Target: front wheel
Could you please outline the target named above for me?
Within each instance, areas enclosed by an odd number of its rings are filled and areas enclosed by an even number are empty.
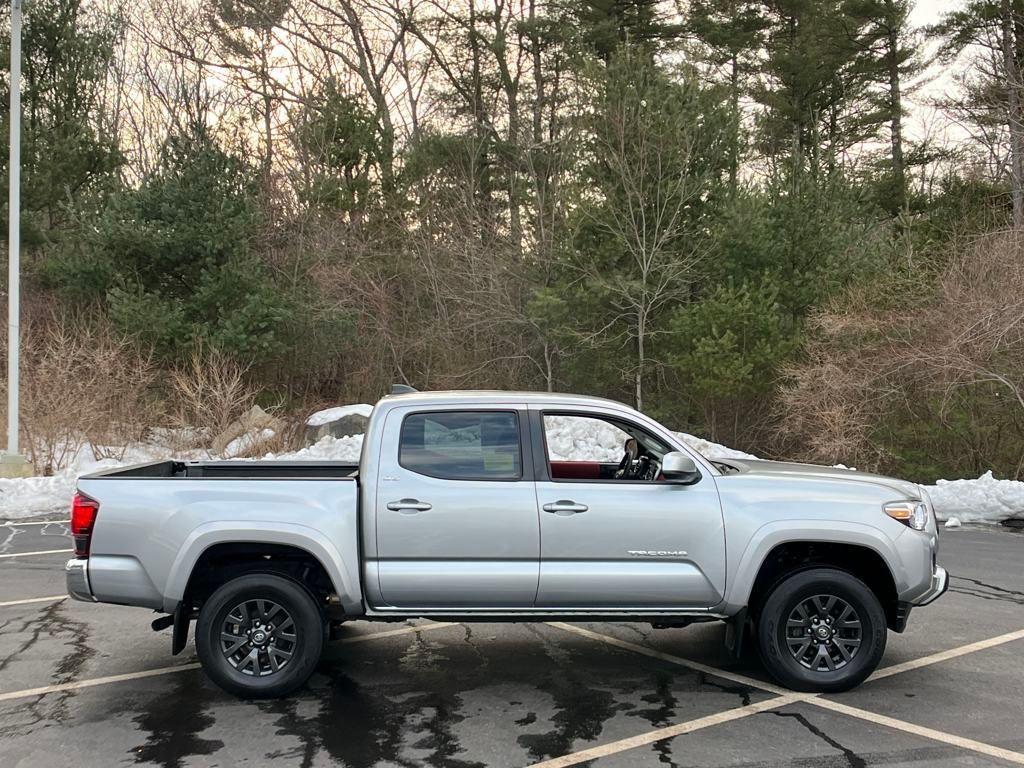
[[[198,656],[207,675],[225,691],[249,698],[270,698],[283,696],[301,687],[311,675],[321,655],[324,636],[324,621],[313,599],[305,589],[293,581],[277,575],[258,573],[238,577],[219,587],[201,607],[196,630],[196,645]]]
[[[757,627],[760,654],[767,671],[783,685],[793,690],[816,692],[837,692],[853,688],[869,676],[877,666],[885,649],[887,630],[885,615],[878,598],[863,582],[846,572],[827,568],[816,568],[794,574],[777,585],[765,601]]]

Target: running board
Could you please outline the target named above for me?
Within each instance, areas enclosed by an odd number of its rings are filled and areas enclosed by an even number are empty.
[[[682,623],[700,623],[728,619],[723,615],[706,612],[641,612],[588,610],[584,611],[512,611],[483,610],[470,612],[435,609],[410,610],[406,609],[369,609],[361,618],[368,620],[401,621],[413,618],[455,622],[534,622],[590,620],[595,621],[651,623],[657,625],[670,626]]]

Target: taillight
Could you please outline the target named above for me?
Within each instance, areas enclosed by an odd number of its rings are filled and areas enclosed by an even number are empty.
[[[76,492],[72,502],[71,517],[71,531],[74,541],[75,557],[88,557],[89,553],[90,541],[93,528],[99,508],[99,503],[95,500],[80,492]]]

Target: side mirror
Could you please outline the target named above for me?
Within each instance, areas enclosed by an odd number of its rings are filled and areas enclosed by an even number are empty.
[[[693,459],[685,453],[677,451],[673,451],[663,455],[661,472],[667,482],[677,484],[690,485],[695,483],[701,479],[701,474]]]

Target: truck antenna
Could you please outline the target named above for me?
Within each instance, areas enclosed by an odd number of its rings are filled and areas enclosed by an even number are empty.
[[[419,391],[411,386],[403,384],[392,384],[390,392],[391,395],[396,395],[414,393]]]

